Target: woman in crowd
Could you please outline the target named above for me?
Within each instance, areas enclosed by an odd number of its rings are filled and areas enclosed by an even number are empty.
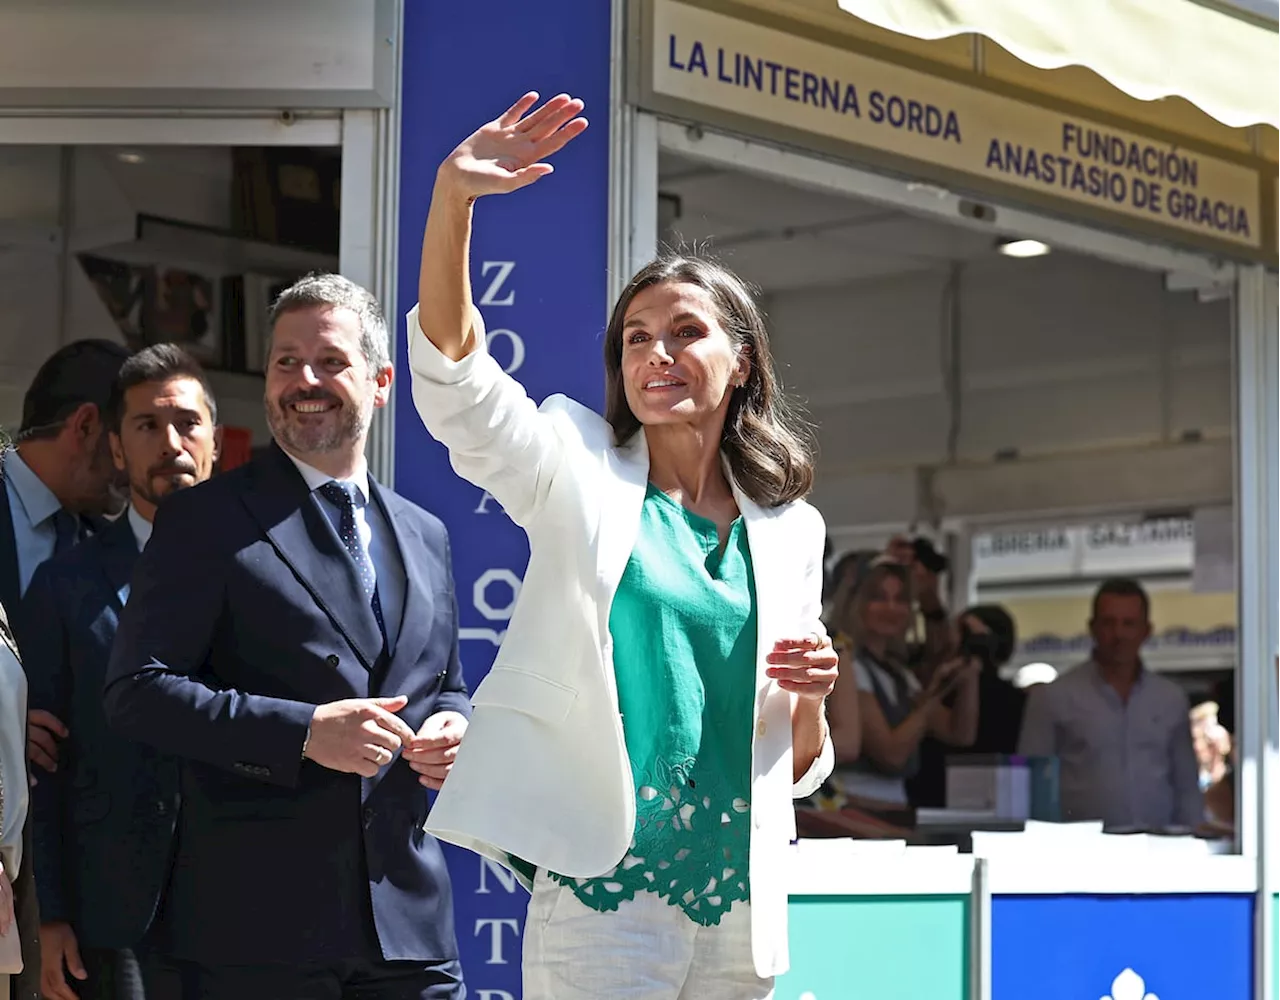
[[[837,708],[856,697],[860,722],[861,752],[856,762],[840,768],[831,782],[843,796],[900,808],[907,804],[906,780],[918,772],[921,742],[930,735],[951,746],[967,746],[974,741],[978,718],[978,677],[981,665],[975,658],[954,658],[935,668],[924,685],[907,663],[907,639],[913,613],[909,568],[887,557],[873,566],[851,596],[847,619],[852,623],[854,645],[845,659],[833,701]],[[949,706],[947,696],[954,690],[955,696]]]
[[[535,111],[531,93],[464,141],[439,167],[424,238],[418,306],[409,317],[414,400],[429,431],[449,448],[456,471],[493,495],[529,536],[532,556],[496,666],[473,695],[474,717],[427,825],[434,834],[512,865],[533,888],[524,937],[524,996],[529,1000],[642,997],[648,1000],[748,1000],[772,996],[771,978],[787,968],[785,857],[795,828],[792,798],[812,793],[832,767],[823,704],[835,681],[837,659],[820,623],[824,525],[803,499],[813,479],[809,445],[778,387],[762,316],[740,279],[703,258],[665,257],[639,271],[622,293],[605,330],[606,418],[560,396],[537,407],[485,352],[484,327],[469,292],[468,253],[473,204],[479,196],[506,193],[551,173],[543,160],[585,129],[581,103],[561,94]],[[566,352],[565,365],[592,361]]]

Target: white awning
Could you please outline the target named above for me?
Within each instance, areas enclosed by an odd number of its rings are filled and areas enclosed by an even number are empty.
[[[1130,96],[1146,101],[1178,95],[1229,127],[1242,127],[1262,123],[1280,128],[1280,40],[1274,18],[1250,12],[1258,6],[1229,0],[980,0],[838,0],[842,10],[882,28],[925,40],[974,33],[987,37],[1024,62],[1046,70],[1075,65],[1087,67]]]

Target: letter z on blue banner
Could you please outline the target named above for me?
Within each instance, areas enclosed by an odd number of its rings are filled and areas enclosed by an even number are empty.
[[[489,669],[505,629],[527,560],[527,540],[494,501],[454,475],[443,448],[429,438],[411,403],[405,341],[404,317],[415,302],[422,231],[437,166],[458,142],[531,89],[545,98],[563,91],[585,99],[591,128],[554,159],[556,174],[518,193],[478,201],[472,251],[472,292],[486,320],[491,352],[539,400],[559,391],[598,409],[603,398],[602,333],[607,317],[610,2],[575,0],[516,2],[410,0],[405,4],[399,228],[399,300],[396,311],[401,328],[397,361],[395,484],[398,491],[442,518],[450,531],[462,629],[461,655],[472,690]],[[517,1000],[520,996],[520,942],[528,896],[506,871],[484,864],[472,853],[449,848],[459,944],[470,996],[483,1000]]]

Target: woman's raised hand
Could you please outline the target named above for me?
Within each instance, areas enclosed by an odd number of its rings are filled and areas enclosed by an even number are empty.
[[[484,195],[506,193],[526,186],[553,171],[551,164],[542,161],[560,150],[588,127],[587,119],[578,116],[585,104],[564,94],[556,95],[530,114],[539,97],[535,91],[526,94],[498,118],[487,123],[462,142],[440,166],[438,181],[471,200]]]

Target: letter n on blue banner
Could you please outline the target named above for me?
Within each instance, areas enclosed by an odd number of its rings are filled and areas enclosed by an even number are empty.
[[[526,385],[535,401],[560,391],[598,409],[603,399],[602,335],[607,316],[610,36],[610,3],[605,0],[542,0],[538,2],[410,0],[405,5],[399,218],[398,387],[395,398],[395,484],[398,491],[444,519],[451,536],[462,633],[461,653],[468,683],[474,689],[492,663],[516,597],[528,556],[526,539],[489,496],[455,477],[443,448],[429,438],[411,404],[405,338],[422,334],[404,328],[404,317],[415,302],[422,231],[437,165],[459,142],[531,89],[546,98],[563,91],[585,99],[591,128],[554,159],[555,174],[514,195],[481,199],[477,205],[471,271],[473,295],[485,318],[492,354]],[[470,996],[483,1000],[517,1000],[520,996],[520,943],[528,896],[509,875],[468,852],[450,848],[457,934]]]

